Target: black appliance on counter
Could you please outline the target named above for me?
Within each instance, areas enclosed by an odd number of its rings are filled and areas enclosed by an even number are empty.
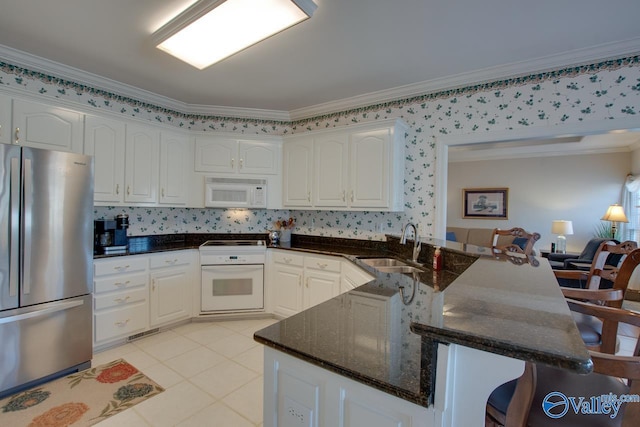
[[[128,248],[128,243],[127,230],[129,226],[129,222],[128,215],[124,214],[118,214],[114,220],[110,220],[102,219],[94,221],[94,254],[114,254],[127,252]]]

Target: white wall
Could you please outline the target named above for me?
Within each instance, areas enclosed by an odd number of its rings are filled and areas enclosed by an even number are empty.
[[[549,249],[556,236],[551,234],[551,222],[556,219],[573,220],[574,235],[567,237],[567,251],[580,252],[594,233],[595,228],[610,204],[619,203],[620,192],[626,176],[631,170],[631,153],[611,153],[607,154],[590,154],[566,156],[449,163],[447,195],[448,201],[447,226],[493,228],[509,228],[518,226],[541,234],[541,238],[535,247],[539,249]],[[462,188],[509,187],[508,220],[462,219]]]

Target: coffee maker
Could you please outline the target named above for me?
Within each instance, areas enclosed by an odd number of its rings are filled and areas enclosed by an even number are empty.
[[[128,249],[128,243],[127,230],[129,226],[129,222],[128,215],[124,214],[118,214],[114,220],[100,219],[94,221],[94,254],[105,254],[126,253]]]

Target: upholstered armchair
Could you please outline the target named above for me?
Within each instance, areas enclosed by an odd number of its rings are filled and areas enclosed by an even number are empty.
[[[587,244],[581,253],[577,256],[574,254],[550,253],[548,259],[553,269],[561,269],[565,270],[570,269],[574,269],[569,263],[575,262],[591,264],[596,252],[602,242],[609,241],[614,241],[617,245],[620,241],[604,238],[592,238]]]

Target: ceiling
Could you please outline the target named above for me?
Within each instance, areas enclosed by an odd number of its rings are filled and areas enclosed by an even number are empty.
[[[351,99],[355,103],[424,92],[438,88],[531,72],[602,58],[612,50],[620,55],[640,51],[640,0],[527,1],[519,0],[315,0],[318,7],[312,18],[300,24],[204,70],[200,71],[156,49],[150,42],[150,35],[195,0],[0,0],[0,44],[108,79],[96,81],[126,90],[140,89],[184,105],[191,111],[199,107],[212,106],[259,109],[288,112],[293,116],[306,108]]]

